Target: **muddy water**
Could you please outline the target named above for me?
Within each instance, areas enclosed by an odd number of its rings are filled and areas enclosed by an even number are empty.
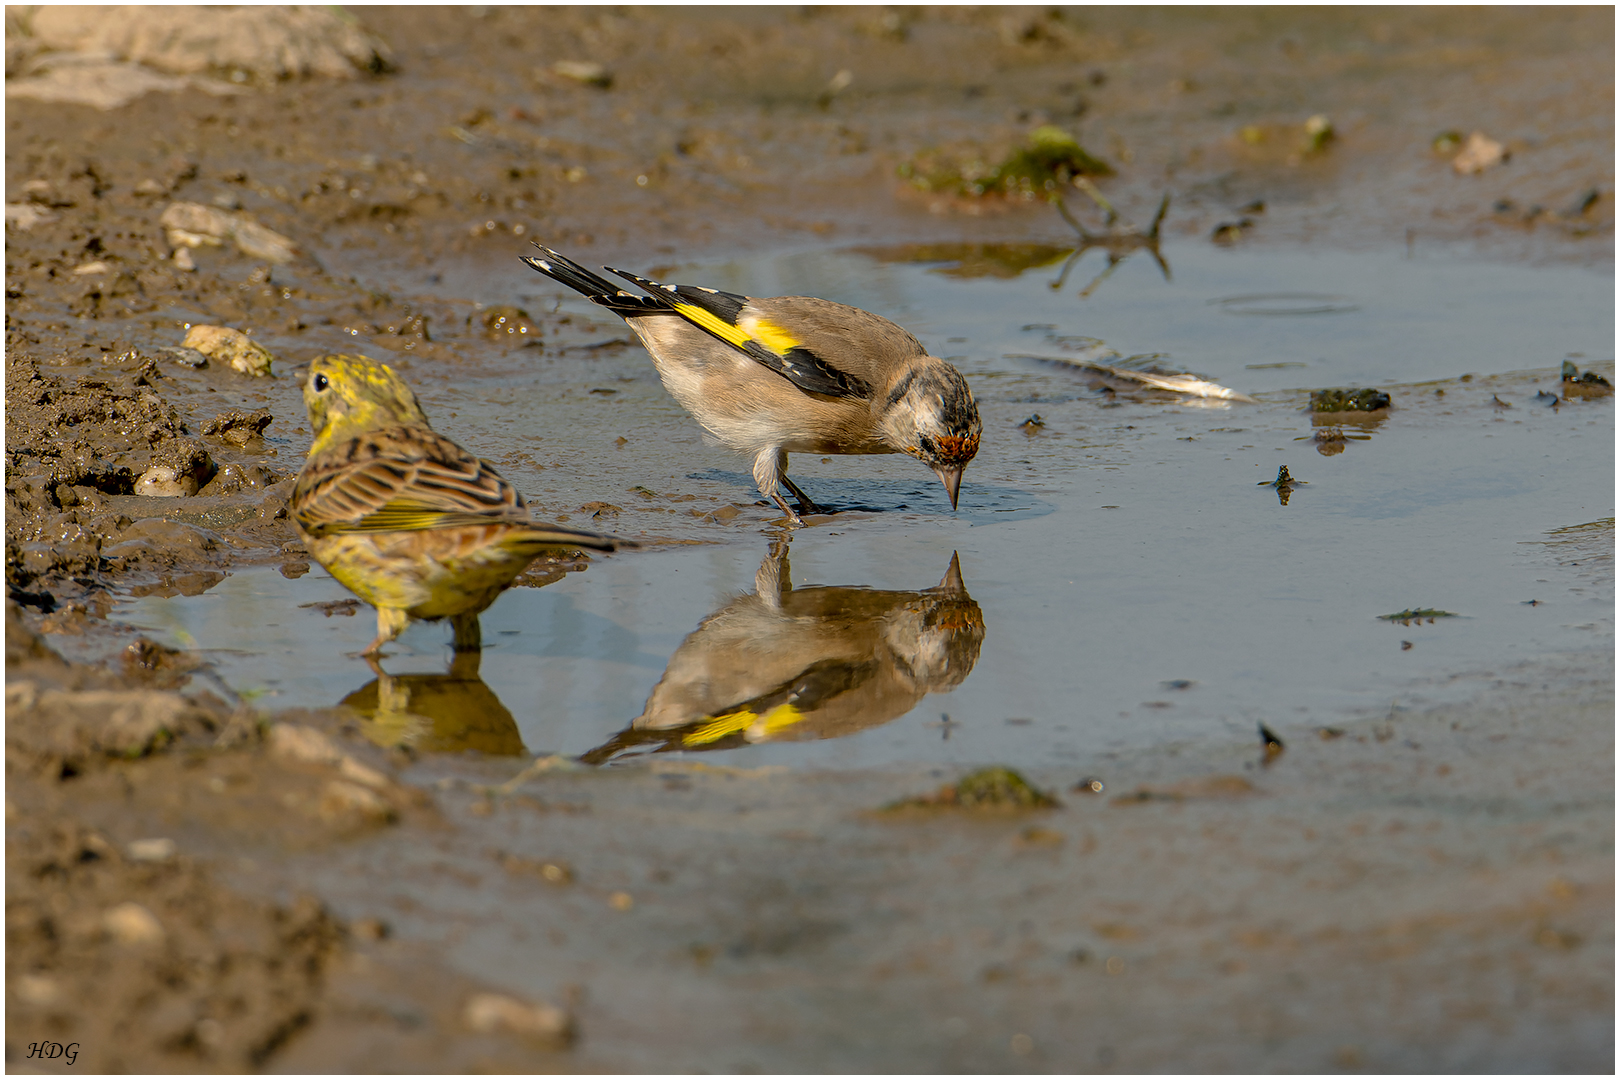
[[[603,559],[544,588],[514,588],[485,615],[482,665],[446,675],[446,630],[419,624],[392,649],[380,681],[354,655],[372,636],[370,610],[328,616],[319,605],[347,594],[320,570],[289,579],[272,567],[244,569],[197,596],[131,598],[117,616],[183,645],[205,645],[226,681],[272,706],[354,705],[377,740],[617,760],[654,751],[713,755],[708,760],[815,767],[974,761],[1083,765],[1099,753],[1251,732],[1260,720],[1280,730],[1476,695],[1509,663],[1612,648],[1613,591],[1587,577],[1580,537],[1613,531],[1613,397],[1549,405],[1565,355],[1612,378],[1613,278],[1584,269],[1508,267],[1427,259],[1409,252],[1333,253],[1168,246],[1169,279],[1140,251],[1080,297],[1107,262],[1094,250],[1053,290],[1066,253],[1062,245],[813,250],[674,270],[675,279],[762,294],[808,293],[860,304],[895,317],[967,372],[984,411],[987,436],[953,515],[934,480],[905,458],[794,459],[794,474],[814,497],[842,510],[789,534],[752,493],[743,462],[702,442],[634,347],[521,349],[478,367],[409,370],[440,427],[495,459],[553,517],[591,499],[614,503],[595,526],[685,542]],[[1257,404],[1204,401],[1100,382],[1063,359],[1120,363],[1147,355],[1257,397]],[[576,314],[587,345],[614,337],[596,311],[502,265],[449,268],[444,289],[499,296]],[[1392,393],[1391,411],[1339,425],[1346,439],[1320,445],[1312,438],[1333,419],[1307,411],[1308,388],[1365,386]],[[1378,617],[1415,608],[1454,614],[1405,624]],[[1281,465],[1303,482],[1283,498],[1269,486]],[[797,707],[778,709],[798,679]]]

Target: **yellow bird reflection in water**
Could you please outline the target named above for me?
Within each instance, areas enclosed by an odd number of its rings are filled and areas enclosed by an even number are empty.
[[[457,752],[472,750],[491,755],[512,756],[524,754],[524,744],[513,716],[479,675],[480,652],[457,652],[446,674],[388,675],[375,661],[371,664],[378,678],[346,696],[339,705],[359,714],[362,733],[375,744],[386,747],[402,746],[418,752]]]
[[[678,647],[640,715],[611,741],[581,756],[584,763],[601,764],[637,746],[656,743],[654,751],[723,749],[758,742],[836,738],[883,724],[910,711],[927,693],[949,691],[965,679],[977,661],[985,630],[981,609],[966,591],[956,554],[939,586],[918,591],[888,591],[842,586],[792,587],[786,541],[776,542],[760,566],[752,593],[741,595],[705,619]]]

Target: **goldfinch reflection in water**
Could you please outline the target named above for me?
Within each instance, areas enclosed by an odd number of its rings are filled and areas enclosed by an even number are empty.
[[[726,749],[759,742],[837,738],[880,725],[909,712],[927,693],[953,690],[974,669],[985,631],[981,610],[965,589],[956,555],[938,586],[918,591],[883,591],[860,587],[791,587],[786,542],[778,542],[760,565],[753,593],[742,595],[704,620],[676,651],[639,717],[611,741],[583,755],[581,761],[597,765],[640,747],[660,751]]]

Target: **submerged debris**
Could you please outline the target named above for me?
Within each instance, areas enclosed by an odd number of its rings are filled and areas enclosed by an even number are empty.
[[[1078,294],[1082,298],[1089,296],[1114,270],[1117,266],[1137,250],[1146,250],[1158,265],[1166,281],[1171,279],[1170,269],[1159,248],[1161,227],[1170,203],[1169,192],[1164,194],[1150,226],[1145,231],[1121,218],[1117,211],[1097,187],[1085,176],[1076,176],[1074,186],[1086,194],[1105,213],[1105,232],[1093,234],[1070,214],[1061,196],[1054,196],[1053,200],[1062,218],[1079,235],[1080,243],[1066,261],[1059,276],[1052,284],[1054,291],[1062,288],[1072,267],[1090,248],[1101,248],[1107,252],[1107,266]]]
[[[1276,478],[1271,481],[1260,482],[1257,486],[1265,486],[1281,488],[1307,484],[1307,481],[1299,480],[1292,477],[1287,466],[1281,465]]]
[[[1295,441],[1312,441],[1316,446],[1317,451],[1324,456],[1332,456],[1342,453],[1347,447],[1349,441],[1370,441],[1372,436],[1364,432],[1346,432],[1343,427],[1336,425],[1320,427],[1310,435],[1298,437]]]
[[[1286,465],[1281,465],[1276,478],[1272,481],[1260,482],[1256,485],[1275,488],[1279,498],[1280,505],[1287,506],[1291,495],[1296,486],[1306,485],[1307,481],[1299,480],[1292,477]]]
[[[1255,403],[1253,398],[1190,373],[1176,373],[1159,370],[1138,370],[1070,356],[1018,354],[1012,358],[1036,359],[1096,372],[1114,379],[1136,383],[1152,389],[1162,390],[1201,398],[1216,399],[1247,403]]]
[[[1459,617],[1454,613],[1437,609],[1421,608],[1423,609],[1409,609],[1386,615],[1376,617],[1384,621],[1397,622],[1404,626],[1408,626],[1414,623],[1421,623],[1426,620],[1432,624],[1437,618],[1446,617]]]
[[[1262,765],[1270,765],[1285,752],[1285,743],[1262,722],[1258,724],[1258,732],[1261,739],[1263,751]]]
[[[1309,408],[1314,412],[1373,412],[1390,407],[1392,399],[1388,393],[1371,388],[1356,390],[1336,389],[1312,391]]]
[[[887,811],[914,809],[962,809],[978,811],[1017,811],[1055,808],[1060,805],[1056,799],[1034,787],[1017,772],[1009,768],[997,766],[982,769],[964,776],[954,784],[945,785],[933,794],[900,800],[883,807]]]
[[[1026,434],[1032,434],[1045,426],[1045,422],[1037,412],[1031,415],[1017,426],[1025,430]]]
[[[1223,245],[1230,245],[1235,243],[1243,237],[1247,231],[1253,228],[1256,223],[1250,218],[1244,217],[1234,222],[1223,222],[1215,226],[1211,233],[1211,240],[1215,243]]]
[[[301,608],[314,609],[319,611],[328,618],[335,615],[344,616],[354,616],[361,602],[353,598],[347,598],[342,600],[310,602],[297,605]]]

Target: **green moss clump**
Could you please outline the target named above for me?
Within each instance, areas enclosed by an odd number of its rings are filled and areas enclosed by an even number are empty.
[[[1340,389],[1316,391],[1311,394],[1311,409],[1315,412],[1371,412],[1391,407],[1390,394],[1371,388],[1357,390]]]
[[[957,804],[969,808],[1038,808],[1056,806],[1056,800],[1033,786],[1014,770],[1003,767],[990,767],[972,773],[958,781],[955,785]]]
[[[978,811],[1014,811],[1055,808],[1060,805],[1056,799],[1034,787],[1016,771],[1006,767],[996,766],[978,770],[963,777],[954,784],[946,785],[932,795],[902,799],[883,808],[889,811],[916,809],[964,809]]]
[[[1110,176],[1114,171],[1108,163],[1086,151],[1071,134],[1053,125],[1044,125],[1031,132],[1024,146],[1011,152],[998,164],[991,166],[979,154],[967,153],[955,157],[931,152],[901,166],[900,175],[922,190],[975,198],[993,196],[1028,199],[1053,194],[1072,185],[1077,176]]]
[[[1113,170],[1107,163],[1088,153],[1073,136],[1053,125],[1045,125],[1032,132],[1025,147],[1010,154],[1002,163],[992,178],[992,184],[1009,193],[1016,189],[1054,191],[1061,186],[1069,186],[1076,176],[1104,176],[1112,174]]]

